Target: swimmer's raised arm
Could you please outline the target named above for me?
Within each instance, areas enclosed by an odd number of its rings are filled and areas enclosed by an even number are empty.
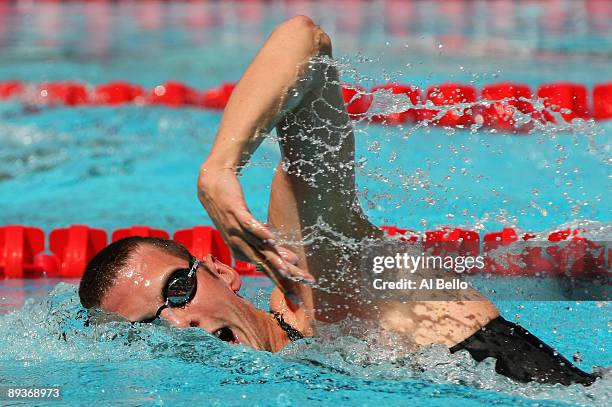
[[[326,36],[308,17],[298,16],[286,21],[278,26],[265,43],[249,66],[236,86],[228,102],[211,152],[203,168],[228,168],[239,171],[262,141],[265,134],[271,131],[286,111],[297,105],[311,82],[308,77],[308,63],[311,58],[329,53],[329,41]]]
[[[198,195],[204,207],[231,247],[236,257],[245,260],[264,262],[270,269],[283,275],[302,273],[294,265],[297,261],[296,256],[289,251],[280,249],[271,241],[274,237],[266,227],[254,218],[247,208],[241,187],[236,175],[261,143],[265,134],[273,128],[288,110],[299,104],[302,95],[312,83],[308,68],[309,60],[313,57],[329,54],[329,39],[308,17],[299,16],[286,21],[276,28],[247,69],[234,90],[228,102],[210,155],[201,167],[198,182]]]

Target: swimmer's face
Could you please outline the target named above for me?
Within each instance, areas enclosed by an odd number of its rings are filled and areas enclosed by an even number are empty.
[[[227,342],[244,344],[258,349],[269,350],[269,341],[262,328],[262,311],[257,309],[250,303],[237,295],[241,285],[240,278],[236,271],[207,255],[196,272],[197,281],[195,294],[186,306],[178,308],[164,308],[159,317],[176,327],[199,327]],[[189,268],[188,260],[176,257],[154,246],[143,245],[133,255],[125,268],[121,270],[114,285],[109,289],[100,306],[104,311],[117,313],[132,321],[142,321],[152,318],[164,303],[163,292],[170,276],[179,269]]]

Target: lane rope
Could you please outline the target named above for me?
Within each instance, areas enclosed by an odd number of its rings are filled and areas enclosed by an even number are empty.
[[[585,85],[568,82],[542,84],[534,91],[526,84],[505,82],[482,86],[479,90],[471,85],[452,83],[433,85],[422,91],[415,86],[404,84],[389,84],[374,86],[369,91],[358,85],[344,84],[342,91],[349,115],[354,119],[390,125],[410,123],[425,123],[433,125],[468,128],[472,125],[480,125],[504,131],[523,133],[532,129],[534,121],[546,122],[571,121],[575,119],[592,119],[599,121],[612,119],[612,82],[599,83],[593,86],[590,92]],[[221,111],[226,105],[234,88],[234,83],[227,82],[213,88],[201,91],[178,81],[168,81],[149,89],[124,81],[116,81],[98,85],[92,85],[74,81],[52,81],[39,84],[9,80],[0,82],[0,100],[7,101],[13,100],[31,106],[116,106],[130,104],[142,106],[161,105],[176,108],[189,107]],[[379,103],[373,103],[377,97],[394,99],[393,111],[374,111]]]
[[[419,242],[428,256],[457,256],[470,257],[483,256],[484,266],[482,272],[500,275],[537,275],[544,274],[582,276],[610,275],[610,262],[612,258],[612,249],[609,245],[593,241],[583,236],[584,229],[567,227],[546,233],[518,232],[513,228],[505,228],[500,231],[481,234],[475,231],[453,227],[449,227],[418,233],[411,230],[394,226],[381,226],[387,235],[395,237],[409,244]],[[0,226],[0,278],[34,278],[47,277],[80,278],[87,264],[93,256],[109,244],[107,230],[84,225],[75,225],[53,229],[46,238],[42,228],[20,225]],[[211,254],[222,262],[235,268],[239,274],[249,276],[263,276],[253,264],[233,259],[230,250],[217,229],[203,225],[175,231],[171,238],[183,245],[198,259]],[[165,230],[141,225],[117,229],[110,234],[110,242],[131,236],[170,238],[170,234]],[[500,248],[504,249],[497,256],[494,252]],[[520,250],[512,250],[513,245]]]

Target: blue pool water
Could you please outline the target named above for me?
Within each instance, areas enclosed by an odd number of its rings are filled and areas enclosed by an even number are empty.
[[[367,86],[393,78],[422,87],[451,80],[481,85],[507,79],[532,85],[568,79],[588,85],[608,80],[612,58],[612,22],[590,12],[595,2],[554,2],[563,25],[545,17],[550,9],[530,2],[492,2],[512,6],[504,12],[482,2],[455,2],[464,6],[448,11],[429,1],[413,2],[403,24],[388,8],[397,2],[338,2],[325,5],[307,2],[241,2],[175,3],[148,2],[143,11],[132,2],[44,3],[38,8],[23,2],[0,6],[0,78],[32,81],[76,79],[95,84],[122,78],[149,87],[173,78],[201,89],[237,79],[273,26],[287,16],[307,11],[333,36],[336,56],[357,69],[358,77],[346,70],[344,78]],[[210,405],[450,405],[609,405],[610,376],[590,388],[518,385],[491,373],[493,368],[434,347],[413,355],[392,355],[373,349],[365,342],[330,332],[324,338],[295,343],[278,355],[229,346],[196,329],[179,330],[141,326],[86,327],[72,280],[58,285],[58,281],[44,279],[21,282],[0,280],[0,384],[63,385],[65,405],[181,405],[187,402]],[[479,131],[356,125],[357,158],[363,164],[357,179],[363,206],[375,224],[392,224],[423,230],[449,224],[490,231],[509,225],[532,231],[550,230],[563,225],[585,224],[593,233],[610,225],[610,147],[612,123],[575,123],[569,131],[557,131],[553,125],[522,137]],[[211,222],[195,197],[196,172],[210,148],[221,115],[217,112],[159,107],[44,107],[32,111],[15,102],[0,104],[0,224],[19,223],[50,229],[78,222],[109,230],[138,223],[173,230]],[[505,302],[497,303],[505,318],[518,322],[568,357],[576,354],[579,367],[612,366],[612,314],[610,302]],[[264,143],[242,178],[249,206],[257,218],[265,219],[272,169],[280,156],[272,139]],[[271,285],[264,279],[247,279],[246,295],[264,309]]]
[[[485,362],[477,365],[466,355],[451,355],[444,348],[429,348],[415,354],[396,355],[381,351],[363,341],[329,332],[321,338],[296,342],[276,355],[226,344],[196,328],[180,330],[146,325],[135,327],[119,323],[96,327],[86,327],[74,285],[47,281],[48,287],[55,286],[53,292],[40,300],[28,300],[23,309],[0,317],[0,344],[2,348],[0,370],[4,384],[58,385],[64,388],[64,402],[69,405],[178,405],[191,403],[222,406],[231,405],[373,405],[383,402],[390,404],[467,405],[606,405],[610,395],[609,377],[588,388],[573,386],[518,385],[494,373],[493,365]],[[609,365],[612,361],[608,350],[610,305],[602,303],[548,302],[544,303],[504,302],[497,305],[505,316],[520,323],[564,354],[569,355],[580,352],[584,369],[596,364]],[[245,296],[265,308],[270,285],[262,278],[247,278]],[[3,286],[0,296],[11,296],[11,289]]]

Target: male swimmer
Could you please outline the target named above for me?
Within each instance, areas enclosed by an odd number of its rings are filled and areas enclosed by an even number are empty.
[[[380,328],[395,332],[408,343],[421,345],[444,344],[453,352],[466,349],[477,362],[489,357],[496,358],[496,371],[515,380],[569,384],[574,383],[591,384],[595,377],[580,370],[524,329],[503,319],[491,302],[480,296],[473,301],[382,301],[361,299],[355,288],[361,255],[354,245],[334,244],[339,236],[357,241],[384,238],[382,232],[368,221],[360,208],[355,190],[354,139],[351,122],[345,107],[336,69],[331,64],[331,39],[307,17],[299,16],[280,24],[262,47],[237,85],[227,105],[210,155],[201,167],[198,183],[199,198],[237,257],[257,262],[276,284],[270,299],[270,312],[260,310],[239,295],[241,279],[235,270],[211,257],[196,259],[182,246],[172,241],[152,238],[131,237],[113,243],[97,254],[88,265],[80,284],[79,295],[83,306],[118,314],[132,321],[149,322],[159,318],[176,327],[199,327],[227,342],[244,344],[260,350],[279,351],[291,341],[316,334],[313,320],[330,323],[353,317],[376,322]],[[267,226],[259,222],[248,211],[237,175],[267,134],[275,127],[282,157],[272,183]],[[278,245],[278,233],[293,244]],[[317,230],[316,238],[303,239],[309,230]]]

